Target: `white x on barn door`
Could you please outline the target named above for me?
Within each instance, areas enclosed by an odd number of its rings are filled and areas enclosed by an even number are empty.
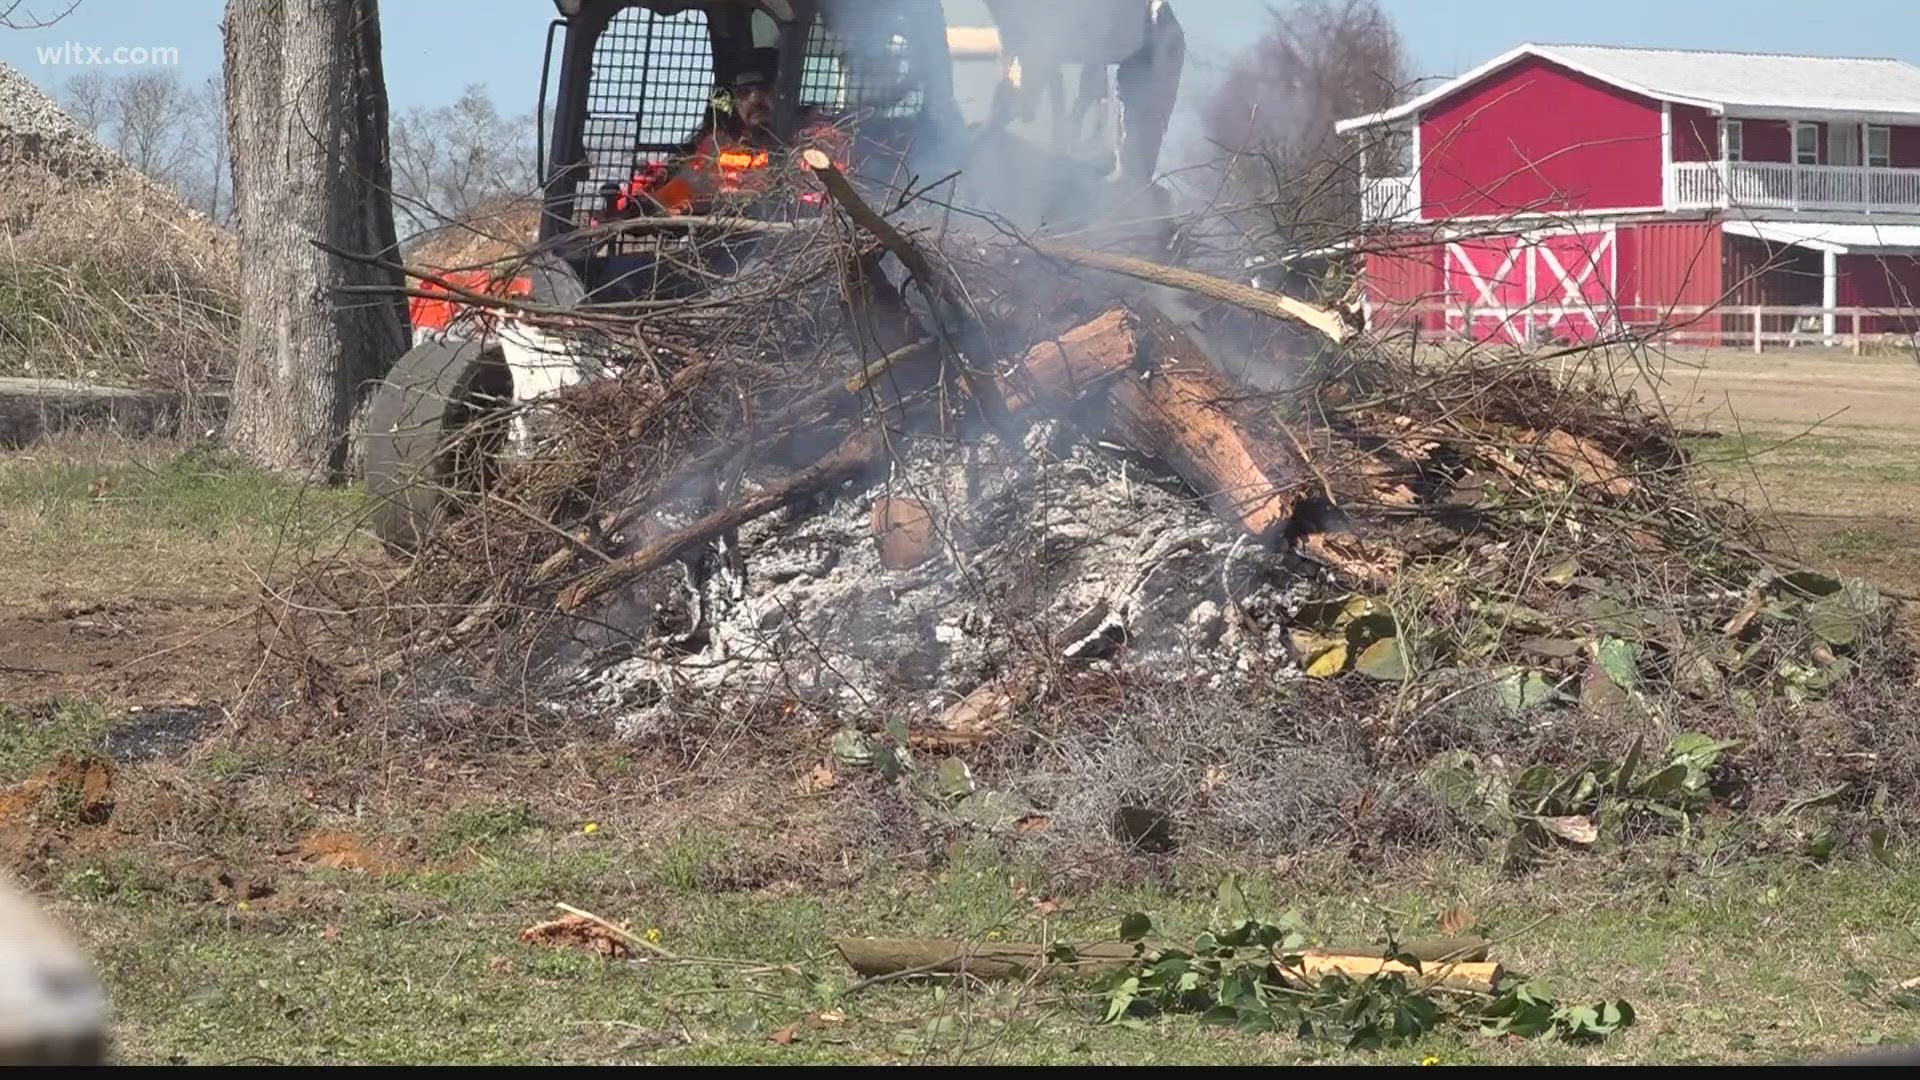
[[[1481,341],[1502,341],[1521,345],[1542,337],[1574,341],[1589,341],[1609,330],[1614,320],[1614,301],[1618,267],[1616,230],[1611,225],[1587,230],[1478,238],[1447,243],[1445,249],[1445,280],[1449,301],[1446,317],[1448,330]]]

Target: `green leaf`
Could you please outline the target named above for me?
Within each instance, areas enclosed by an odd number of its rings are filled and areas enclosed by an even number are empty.
[[[1513,781],[1511,792],[1512,803],[1518,808],[1531,812],[1538,812],[1558,785],[1556,775],[1550,767],[1545,765],[1533,765],[1522,771]]]
[[[1813,634],[1829,645],[1842,647],[1854,645],[1861,637],[1864,629],[1864,619],[1843,596],[1837,595],[1808,604],[1807,625]]]
[[[1856,644],[1864,635],[1880,612],[1882,604],[1879,592],[1867,583],[1850,579],[1835,593],[1808,603],[1806,609],[1807,626],[1816,636],[1831,646],[1844,647]]]
[[[1565,695],[1542,673],[1536,670],[1515,671],[1493,684],[1493,688],[1497,701],[1510,713],[1516,715],[1564,699]]]
[[[1361,648],[1372,642],[1396,637],[1398,632],[1397,624],[1391,615],[1385,612],[1374,612],[1349,620],[1345,626],[1346,637],[1351,646]]]
[[[1615,795],[1623,796],[1632,790],[1632,781],[1644,750],[1644,735],[1636,732],[1614,776],[1613,791]]]
[[[1376,641],[1364,650],[1354,664],[1354,672],[1381,681],[1404,681],[1408,676],[1408,671],[1398,638],[1388,637]]]
[[[1150,916],[1141,912],[1132,912],[1122,918],[1119,929],[1120,940],[1127,942],[1142,941],[1151,931],[1153,925]]]
[[[937,781],[941,794],[950,799],[960,799],[974,792],[974,781],[968,766],[958,758],[948,758],[941,761],[937,771]]]
[[[874,748],[874,760],[884,778],[892,780],[915,770],[915,763],[910,749],[904,745]]]
[[[1841,977],[1842,984],[1849,994],[1857,999],[1864,1000],[1874,992],[1878,980],[1871,973],[1857,967],[1845,970]]]
[[[904,715],[896,713],[888,717],[884,729],[897,746],[904,747],[910,743],[910,732],[907,721]]]
[[[838,761],[849,768],[871,768],[875,762],[874,748],[865,735],[852,729],[842,729],[833,736],[831,744],[833,753]]]
[[[1868,828],[1867,838],[1869,855],[1877,862],[1889,868],[1893,868],[1894,860],[1892,852],[1890,831],[1885,824],[1876,822]]]
[[[1013,829],[1017,822],[1032,811],[1030,804],[998,790],[978,790],[956,801],[953,811],[955,816],[980,828],[992,831],[1005,831]]]
[[[1222,881],[1217,890],[1216,901],[1220,912],[1230,918],[1247,919],[1250,914],[1249,907],[1243,891],[1234,875],[1229,874]]]
[[[1638,794],[1643,798],[1654,800],[1666,799],[1678,794],[1685,789],[1690,770],[1685,763],[1677,763],[1666,767],[1648,777],[1639,787]]]
[[[1108,1007],[1104,1022],[1111,1024],[1116,1022],[1127,1014],[1137,997],[1140,987],[1140,980],[1136,977],[1128,977],[1108,992]]]
[[[1807,841],[1804,849],[1807,856],[1817,861],[1823,862],[1832,856],[1838,846],[1838,836],[1834,829],[1830,826],[1817,833]]]
[[[1632,690],[1638,682],[1638,649],[1632,644],[1619,638],[1609,636],[1603,638],[1598,647],[1598,661],[1608,678],[1622,690]]]

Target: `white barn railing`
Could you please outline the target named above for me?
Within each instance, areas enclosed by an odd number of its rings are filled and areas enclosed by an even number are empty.
[[[1676,210],[1737,208],[1920,213],[1920,169],[1855,166],[1822,166],[1759,162],[1678,162],[1671,164],[1668,188]]]
[[[1362,180],[1362,220],[1369,223],[1418,220],[1419,209],[1414,200],[1414,176],[1367,178]]]

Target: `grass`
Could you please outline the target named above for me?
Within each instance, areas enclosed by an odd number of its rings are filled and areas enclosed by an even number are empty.
[[[1064,896],[1045,892],[1046,873],[971,846],[935,873],[872,873],[844,891],[699,892],[680,888],[686,854],[711,842],[698,836],[655,845],[545,828],[485,842],[469,860],[379,877],[309,870],[267,902],[182,906],[109,885],[124,868],[69,873],[66,913],[86,931],[114,989],[122,1058],[137,1062],[461,1062],[856,1063],[906,1060],[1081,1063],[1234,1063],[1310,1059],[1389,1064],[1437,1057],[1448,1063],[1766,1062],[1848,1051],[1866,1043],[1920,1038],[1920,1015],[1894,1006],[1885,991],[1920,968],[1920,873],[1863,866],[1759,865],[1669,882],[1587,860],[1513,882],[1458,856],[1413,864],[1373,878],[1256,875],[1242,882],[1251,903],[1265,914],[1297,909],[1320,933],[1349,940],[1391,927],[1427,931],[1442,908],[1469,906],[1509,967],[1546,978],[1564,998],[1627,997],[1641,1012],[1637,1027],[1596,1047],[1439,1033],[1401,1050],[1355,1054],[1285,1038],[1230,1035],[1180,1017],[1151,1022],[1142,1031],[1102,1026],[1086,995],[1058,987],[890,985],[848,996],[853,979],[829,949],[836,934],[882,934],[1111,940],[1121,912],[1146,909],[1176,939],[1218,922],[1210,881]],[[620,961],[520,944],[518,930],[549,915],[561,899],[653,931],[676,954],[744,959],[789,969],[755,974],[703,963]],[[1043,893],[1070,911],[1042,915],[1031,899]],[[793,1043],[772,1036],[798,1024]]]
[[[0,783],[13,783],[24,779],[63,753],[84,753],[94,751],[119,719],[116,713],[96,703],[68,699],[30,707],[0,703]]]
[[[233,591],[252,587],[252,571],[262,571],[284,552],[345,534],[363,502],[357,491],[300,487],[248,467],[214,450],[96,439],[69,439],[48,448],[0,456],[0,544],[9,549],[10,573],[0,578],[0,604],[56,591],[63,600]]]

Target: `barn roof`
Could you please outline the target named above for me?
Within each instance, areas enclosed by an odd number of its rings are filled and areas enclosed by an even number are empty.
[[[1525,43],[1388,111],[1341,121],[1335,129],[1343,132],[1416,114],[1426,107],[1525,58],[1536,57],[1643,96],[1724,113],[1729,110],[1802,116],[1909,117],[1920,115],[1920,67],[1901,60],[1621,47],[1596,45]]]

